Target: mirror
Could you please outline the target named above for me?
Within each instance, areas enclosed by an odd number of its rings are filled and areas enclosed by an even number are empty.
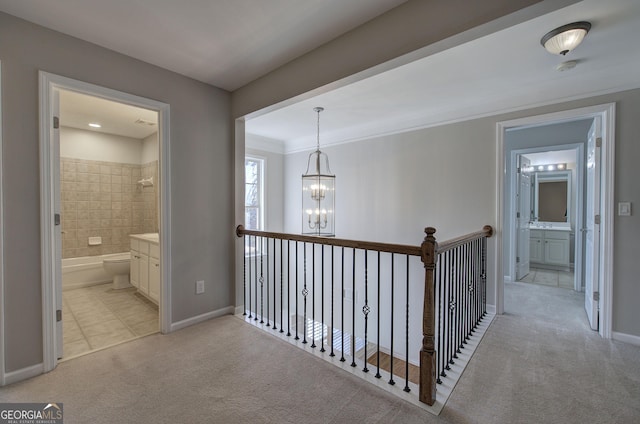
[[[535,175],[533,211],[533,221],[546,222],[570,222],[571,210],[570,212],[571,178],[571,171],[558,171],[556,172],[536,172]]]

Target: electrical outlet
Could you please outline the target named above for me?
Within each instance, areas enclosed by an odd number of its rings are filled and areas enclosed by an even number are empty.
[[[204,281],[205,280],[199,280],[197,281],[196,282],[196,294],[203,294],[205,290]]]

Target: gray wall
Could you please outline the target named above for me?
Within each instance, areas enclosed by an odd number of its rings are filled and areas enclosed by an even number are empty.
[[[2,65],[4,207],[5,321],[6,371],[9,372],[40,363],[42,359],[42,309],[40,269],[39,141],[38,100],[38,71],[41,70],[171,104],[172,238],[172,321],[176,322],[231,305],[233,300],[231,271],[230,235],[233,224],[233,159],[230,124],[230,96],[227,92],[97,46],[0,13],[0,58]],[[195,280],[206,280],[206,293],[195,297]]]

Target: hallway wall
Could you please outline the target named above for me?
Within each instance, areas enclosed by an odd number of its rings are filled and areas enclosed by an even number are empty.
[[[43,360],[40,236],[39,126],[38,72],[41,70],[170,104],[172,217],[171,273],[169,277],[172,290],[171,321],[174,323],[227,307],[233,302],[232,261],[229,246],[231,233],[233,210],[229,205],[233,196],[233,176],[230,111],[230,96],[228,92],[81,40],[53,31],[0,12],[0,59],[2,63],[3,178],[4,214],[2,225],[4,233],[4,315],[5,369],[7,373],[37,367]],[[194,288],[197,280],[205,280],[205,294],[196,296]]]

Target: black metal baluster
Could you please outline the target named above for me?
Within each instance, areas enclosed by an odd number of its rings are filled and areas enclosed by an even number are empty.
[[[304,287],[302,292],[303,296],[304,306],[303,329],[304,330],[303,335],[303,344],[307,344],[306,336],[307,332],[307,322],[306,318],[307,308],[307,297],[308,293],[307,284],[307,280],[306,257],[306,241],[303,244],[303,254],[304,272],[303,276],[304,278],[303,283],[304,281]]]
[[[251,290],[252,286],[251,287],[252,279],[252,265],[251,256],[249,256],[249,268],[248,289],[249,287],[248,294],[248,304],[249,305],[245,304],[245,308],[246,310],[248,305],[248,312],[249,310],[248,318],[252,318],[251,296],[252,292]],[[250,234],[247,238],[249,243],[249,253],[251,253],[251,238]],[[255,254],[255,249],[254,252]]]
[[[314,242],[312,245],[312,341],[311,348],[316,348],[315,339],[316,334],[315,307],[315,292],[316,294],[315,285],[315,276],[316,272],[315,265],[315,248],[316,244]]]
[[[463,345],[467,344],[468,336],[467,326],[468,316],[468,280],[467,245],[465,244],[460,246],[462,259],[462,271],[463,273],[461,281],[461,288],[463,300],[464,307],[462,313],[461,348],[461,349],[465,349]]]
[[[469,332],[471,336],[474,334],[476,326],[476,292],[477,288],[475,282],[476,274],[475,263],[475,248],[476,240],[470,242],[469,247],[470,276],[470,289],[471,293],[470,300],[470,328]]]
[[[482,306],[483,318],[486,314],[486,278],[487,280],[486,271],[487,273],[486,266],[486,260],[487,240],[485,236],[482,239],[482,287],[483,299]]]
[[[334,349],[334,340],[333,336],[334,326],[334,299],[335,279],[335,275],[334,252],[334,247],[332,244],[331,249],[331,331],[328,331],[328,337],[330,337],[330,345],[331,347],[330,356],[333,357],[335,356]]]
[[[478,290],[478,274],[480,274],[478,271],[478,243],[480,239],[473,241],[473,298],[473,328],[472,332],[475,332],[475,329],[478,328],[478,305],[479,307],[478,298],[478,294],[480,293]]]
[[[455,350],[455,310],[457,307],[455,297],[455,254],[455,250],[451,250],[450,263],[449,272],[450,270],[450,279],[449,283],[450,289],[450,302],[449,307],[450,311],[449,334],[451,354],[449,364],[453,365],[454,363],[453,358],[458,359]]]
[[[321,333],[320,337],[321,341],[321,347],[320,352],[325,352],[324,343],[324,330],[325,326],[324,317],[324,274],[325,269],[324,264],[324,251],[325,246],[321,244],[321,325],[320,323],[321,329]]]
[[[243,316],[246,316],[247,294],[246,284],[247,278],[246,254],[247,250],[247,239],[246,235],[243,234],[243,288]]]
[[[457,306],[456,315],[456,329],[455,333],[456,337],[455,343],[456,349],[456,353],[461,353],[460,348],[462,344],[461,335],[461,317],[463,312],[464,306],[461,299],[461,283],[460,285],[461,277],[461,260],[460,247],[455,248],[456,256],[456,277],[455,281],[456,291],[456,302]],[[458,358],[457,355],[453,357]]]
[[[438,357],[437,364],[437,370],[436,375],[438,384],[442,384],[442,381],[440,377],[447,377],[444,368],[444,362],[446,357],[443,351],[444,316],[442,308],[443,288],[443,259],[442,255],[438,255],[438,265],[437,269],[438,287],[438,294],[437,298],[438,302],[438,312],[437,317],[438,321],[437,325],[438,333],[437,345],[438,343],[437,352]]]
[[[283,241],[284,240],[280,239],[280,323],[281,321],[280,328],[280,333],[284,333],[283,326],[284,328],[283,319],[283,305],[284,307],[283,298],[283,280],[284,276],[283,263]]]
[[[342,247],[341,256],[341,356],[340,361],[345,363],[344,350],[344,332],[345,328],[344,323],[345,322],[344,307],[345,289],[344,285],[345,281],[344,276],[344,247]]]
[[[299,331],[299,316],[298,303],[299,293],[298,289],[299,273],[299,263],[298,248],[299,242],[296,241],[295,244],[295,312],[296,310],[295,319],[295,327],[296,331],[295,340],[299,340],[298,329]]]
[[[481,239],[476,241],[476,250],[475,254],[476,266],[476,280],[477,292],[476,301],[477,305],[476,310],[476,326],[480,322],[482,318],[481,314],[482,296],[482,290],[480,282],[481,280],[481,265],[480,263]]]
[[[273,284],[273,302],[274,300],[273,309],[273,327],[272,325],[273,330],[277,330],[277,290],[276,282],[277,280],[276,276],[277,272],[276,261],[276,257],[277,253],[276,248],[276,241],[274,237],[273,242],[273,280],[272,278]],[[268,300],[267,298],[267,303],[269,303]]]
[[[263,261],[263,257],[261,254],[260,261],[260,279],[259,277],[260,285],[260,323],[263,324],[264,322],[264,284],[264,273],[263,275],[264,268]],[[268,258],[269,251],[267,246],[267,262]],[[268,261],[267,263],[267,274],[268,272]],[[267,302],[267,312],[268,310],[268,300]],[[261,243],[263,240],[261,237]],[[267,320],[268,322],[268,315]]]
[[[406,332],[405,336],[406,340],[406,345],[405,347],[406,351],[405,374],[405,386],[403,390],[406,392],[411,392],[408,384],[409,380],[409,281],[410,277],[409,268],[409,255],[406,255]]]
[[[468,298],[468,313],[467,336],[467,340],[469,340],[473,332],[474,310],[474,294],[475,290],[473,282],[473,242],[469,242],[466,246],[467,252],[467,262],[468,276],[467,280]]]
[[[356,250],[357,249],[353,248],[352,274],[352,324],[351,347],[352,361],[351,366],[356,367],[357,365],[355,361],[356,347],[355,321],[355,314],[356,292],[356,281],[355,277],[356,273]]]
[[[444,290],[444,298],[443,313],[445,321],[445,326],[443,332],[443,336],[445,343],[445,348],[446,352],[445,359],[445,370],[451,370],[449,361],[452,359],[450,334],[451,324],[451,301],[450,278],[450,274],[449,270],[451,266],[450,255],[451,257],[451,251],[444,252],[444,258],[445,264],[443,268]]]
[[[256,253],[255,260],[255,309],[254,320],[258,321],[258,310],[259,312],[258,305],[258,256]],[[257,251],[258,239],[257,241],[257,236],[254,236],[255,246],[256,244],[256,249]],[[262,251],[260,251],[261,260],[262,258]]]
[[[264,239],[261,239],[261,245],[265,244],[266,256],[267,260],[266,269],[267,278],[266,291],[266,305],[267,317],[266,326],[268,327],[270,326],[269,315],[269,261],[270,257],[269,250],[269,240],[267,239],[265,243]],[[263,294],[261,290],[261,304],[263,301]],[[262,266],[262,259],[264,255],[261,254],[261,268]]]
[[[390,346],[390,378],[388,384],[395,385],[395,382],[393,378],[393,363],[394,355],[393,357],[394,339],[394,255],[395,254],[391,253],[391,323]]]
[[[376,365],[377,371],[375,377],[377,378],[381,378],[380,369],[380,318],[381,314],[380,307],[380,283],[381,285],[380,278],[380,250],[377,253],[377,351],[376,356],[377,354]]]
[[[368,315],[370,311],[370,308],[368,304],[368,250],[364,250],[364,266],[365,298],[365,302],[363,307],[364,319],[364,365],[363,372],[368,372],[369,370],[367,366],[368,360],[367,352],[368,334]]]
[[[290,304],[290,280],[291,282],[290,275],[290,240],[287,240],[287,259],[286,264],[287,262],[287,337],[291,336],[290,327],[290,317],[291,313]]]

